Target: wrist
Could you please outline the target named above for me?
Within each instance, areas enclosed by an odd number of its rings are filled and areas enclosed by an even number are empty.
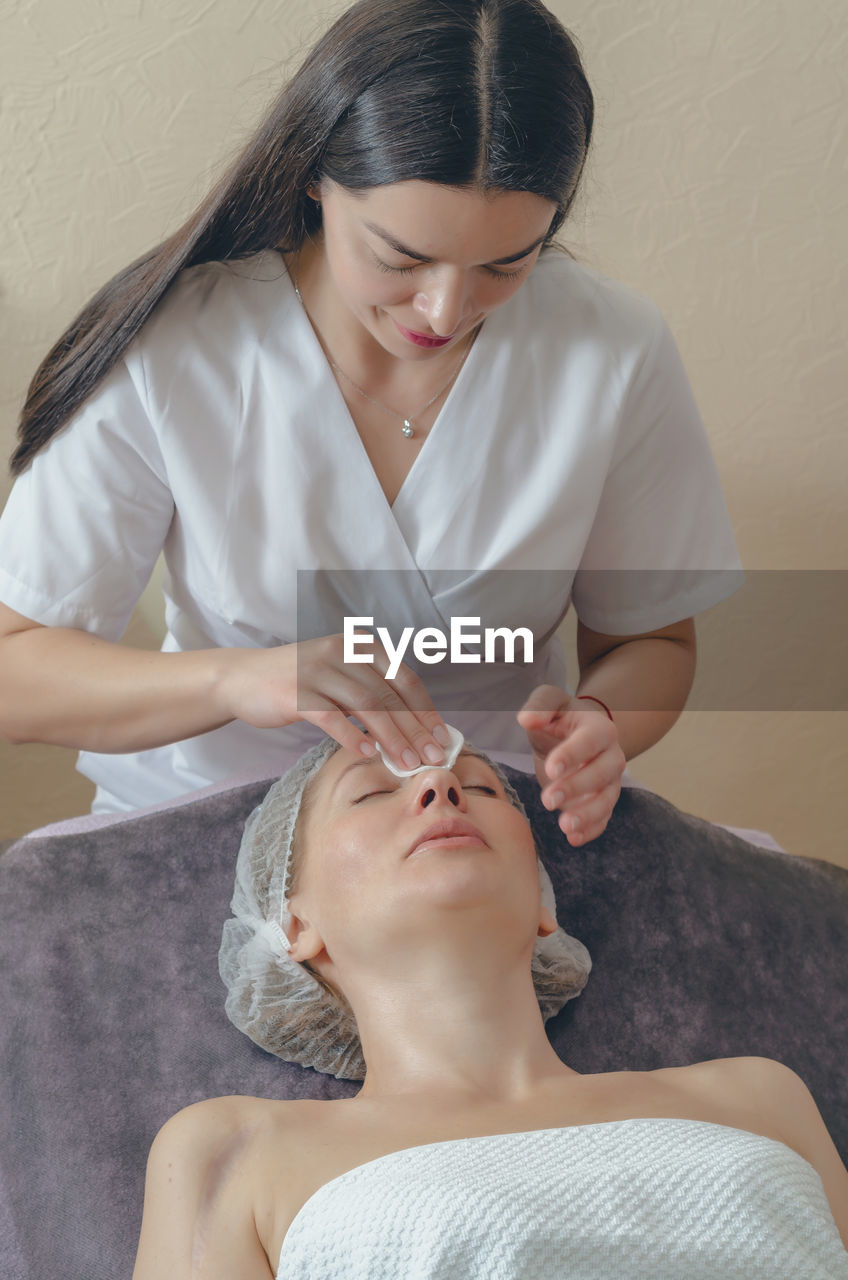
[[[575,700],[585,700],[590,703],[595,704],[598,709],[603,711],[611,722],[615,723],[612,712],[605,702],[595,695],[576,694]]]
[[[247,651],[235,647],[211,649],[205,652],[205,680],[207,695],[216,716],[225,722],[236,718],[235,706],[237,698],[234,686],[244,662],[244,655]]]

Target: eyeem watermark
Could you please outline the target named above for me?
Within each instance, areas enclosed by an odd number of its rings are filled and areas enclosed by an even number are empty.
[[[479,651],[481,638],[479,617],[451,617],[449,636],[436,627],[426,627],[416,631],[412,626],[404,627],[396,646],[387,627],[376,627],[376,635],[390,659],[386,679],[394,679],[411,642],[413,655],[420,663],[435,664],[444,661],[449,652],[451,663],[495,663],[499,660],[496,654],[496,641],[503,641],[504,662],[515,663],[515,640],[520,637],[524,645],[522,661],[526,664],[533,663],[534,636],[530,628],[485,628],[482,633],[483,657]],[[346,663],[374,663],[374,617],[346,617],[343,630],[343,656]],[[368,653],[358,652],[357,647],[368,645],[372,650]],[[463,652],[463,647],[477,646],[477,652]],[[476,633],[465,628],[478,627]],[[359,632],[357,628],[373,629]]]

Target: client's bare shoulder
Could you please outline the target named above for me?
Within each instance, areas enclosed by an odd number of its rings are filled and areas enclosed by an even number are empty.
[[[142,1228],[133,1280],[160,1280],[164,1274],[171,1280],[194,1277],[210,1280],[238,1275],[249,1280],[267,1280],[275,1274],[267,1252],[277,1233],[275,1229],[281,1189],[280,1178],[287,1164],[280,1154],[301,1144],[306,1112],[317,1104],[272,1101],[248,1097],[223,1097],[191,1105],[168,1120],[154,1139],[148,1160]],[[269,1184],[276,1187],[276,1196],[269,1191]]]
[[[706,1060],[678,1068],[663,1069],[655,1074],[664,1078],[670,1086],[681,1091],[691,1105],[693,1116],[756,1132],[795,1147],[797,1138],[797,1128],[792,1115],[811,1098],[805,1084],[796,1073],[776,1060],[753,1055]]]

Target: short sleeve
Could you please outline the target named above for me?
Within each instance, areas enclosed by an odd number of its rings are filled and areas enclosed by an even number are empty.
[[[140,361],[134,378],[126,361],[121,360],[67,426],[35,457],[28,470],[16,481],[0,521],[0,600],[9,607],[43,625],[64,626],[88,631],[110,640],[119,639],[146,584],[165,539],[173,514],[173,502],[157,440],[146,410]]]
[[[650,303],[654,323],[652,336],[624,397],[615,447],[591,530],[573,583],[572,598],[577,615],[589,628],[609,634],[633,634],[663,627],[711,607],[743,586],[744,575],[713,455],[676,343],[660,311]]]

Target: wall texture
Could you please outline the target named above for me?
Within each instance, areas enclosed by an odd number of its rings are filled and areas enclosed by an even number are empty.
[[[551,7],[578,37],[597,100],[596,142],[584,192],[566,237],[581,259],[655,298],[675,333],[712,440],[744,561],[752,570],[848,570],[848,392],[843,371],[848,268],[843,246],[848,184],[846,110],[848,30],[844,0],[711,0],[551,0]],[[98,284],[177,225],[248,133],[285,73],[343,4],[315,6],[302,0],[4,0],[0,137],[7,183],[2,209],[2,341],[0,345],[0,452],[8,453],[26,384],[46,347]],[[683,806],[716,820],[766,827],[792,850],[847,863],[846,711],[805,708],[688,712],[667,740],[636,762],[633,772]],[[801,665],[821,662],[814,640],[795,660]],[[792,617],[795,578],[786,573],[786,617]]]

